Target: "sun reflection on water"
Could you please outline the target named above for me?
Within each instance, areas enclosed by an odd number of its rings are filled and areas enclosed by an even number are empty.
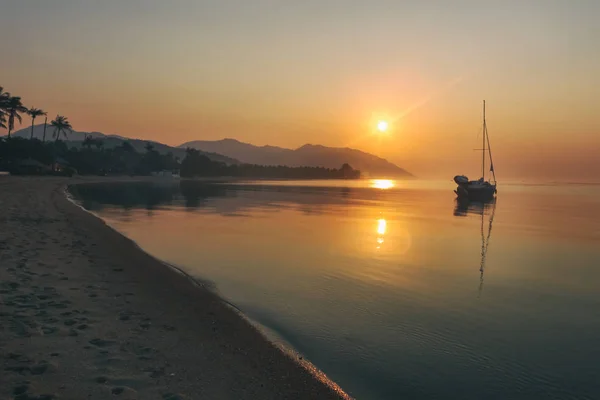
[[[379,236],[378,235],[377,242],[378,244],[377,249],[381,249],[380,248],[384,241],[383,235],[386,233],[387,225],[387,221],[384,219],[379,219],[377,222],[377,232]]]
[[[376,222],[378,222],[378,225],[377,230],[378,234],[383,235],[385,234],[387,226],[387,223],[385,219],[380,219]]]
[[[383,179],[375,179],[371,181],[371,186],[372,188],[381,189],[389,189],[395,186],[395,185],[393,180]]]

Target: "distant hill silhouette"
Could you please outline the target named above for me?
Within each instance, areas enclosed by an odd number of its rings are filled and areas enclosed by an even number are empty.
[[[162,154],[166,154],[171,151],[174,156],[182,159],[186,156],[185,148],[177,147],[173,147],[157,142],[146,140],[136,139],[132,139],[116,135],[107,135],[100,132],[88,132],[72,131],[68,136],[67,142],[70,146],[80,147],[84,139],[88,136],[102,139],[104,148],[111,148],[119,146],[125,141],[128,141],[137,152],[144,152],[147,143],[151,143],[158,152]],[[202,151],[200,152],[214,161],[224,162],[228,164],[239,164],[238,160],[225,156],[211,152],[206,152]],[[30,138],[31,134],[31,126],[14,132],[14,137]],[[34,138],[42,140],[43,136],[43,124],[34,126]],[[46,141],[54,140],[52,127],[48,126],[46,132]]]
[[[73,131],[68,134],[69,141],[83,141],[87,135],[91,135],[94,138],[103,138],[107,136],[99,132],[83,132]],[[28,126],[13,133],[14,137],[30,138],[31,134],[31,126]],[[44,125],[40,124],[34,126],[34,137],[42,141],[43,135],[43,131]],[[53,135],[54,129],[50,126],[49,122],[46,131],[46,140],[49,141],[54,139]]]
[[[364,176],[383,177],[413,177],[409,172],[382,158],[359,150],[348,148],[338,148],[307,144],[295,150],[271,146],[257,146],[232,139],[225,139],[216,141],[193,141],[185,143],[178,147],[183,148],[191,147],[201,151],[218,153],[238,160],[243,163],[266,165],[283,165],[295,167],[300,166],[319,166],[329,168],[337,168],[344,163],[348,163],[354,168],[360,170]]]
[[[120,145],[126,140],[139,152],[143,152],[147,143],[151,143],[159,153],[164,154],[171,152],[177,157],[181,159],[185,157],[185,148],[190,147],[198,150],[212,160],[232,164],[246,163],[251,164],[276,166],[280,165],[294,167],[304,166],[334,168],[338,168],[345,163],[350,164],[353,168],[361,171],[363,177],[398,178],[403,177],[407,178],[413,176],[409,172],[382,158],[359,150],[348,148],[339,148],[308,144],[294,150],[273,146],[257,146],[232,139],[226,139],[215,141],[193,141],[185,143],[177,147],[172,147],[158,142],[136,139],[132,139],[116,135],[107,135],[100,132],[88,132],[74,131],[68,135],[68,142],[70,146],[80,147],[86,136],[90,135],[94,138],[101,138],[105,148],[112,148]],[[13,133],[15,137],[29,138],[31,133],[31,127],[27,127]],[[43,124],[34,126],[34,137],[41,140],[43,136]],[[46,141],[53,140],[53,128],[48,125],[46,133]]]

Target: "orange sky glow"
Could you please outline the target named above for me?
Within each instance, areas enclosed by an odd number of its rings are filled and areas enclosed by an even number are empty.
[[[229,137],[259,145],[267,144],[295,148],[307,143],[356,148],[379,155],[422,177],[445,178],[464,173],[476,177],[480,167],[481,115],[481,101],[486,99],[488,127],[498,179],[600,181],[600,107],[596,96],[600,83],[600,53],[597,46],[600,28],[592,16],[600,14],[600,2],[584,0],[574,3],[547,0],[493,2],[464,0],[457,2],[399,2],[388,0],[349,3],[338,0],[295,2],[225,0],[221,2],[175,0],[168,5],[154,0],[109,1],[92,3],[57,0],[50,5],[11,1],[0,14],[0,33],[21,36],[21,43],[0,42],[0,86],[21,97],[27,105],[68,116],[75,129],[154,140],[173,145],[196,139],[214,140]],[[390,122],[386,133],[377,132],[378,120]]]

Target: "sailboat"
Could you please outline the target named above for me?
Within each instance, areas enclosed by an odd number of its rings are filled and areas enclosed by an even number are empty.
[[[464,175],[458,175],[454,177],[454,182],[458,185],[455,192],[460,200],[477,201],[488,201],[492,200],[497,192],[497,185],[493,163],[486,121],[486,105],[484,99],[483,104],[483,130],[482,141],[483,145],[482,152],[482,178],[471,182],[468,177]],[[490,161],[490,171],[492,175],[492,182],[485,180],[486,168],[486,153],[489,157]]]

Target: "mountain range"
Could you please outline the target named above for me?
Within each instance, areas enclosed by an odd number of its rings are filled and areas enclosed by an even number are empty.
[[[133,139],[117,135],[109,135],[98,132],[87,132],[73,131],[68,134],[68,138],[67,142],[69,146],[80,147],[87,136],[102,139],[104,148],[113,148],[121,145],[123,142],[128,141],[137,152],[144,152],[147,144],[151,143],[158,152],[162,154],[166,154],[171,151],[175,157],[182,159],[186,156],[186,149],[179,147],[172,147],[158,142],[147,140]],[[213,161],[222,162],[229,164],[239,164],[238,160],[219,154],[201,151],[201,153],[205,155]],[[31,126],[14,132],[13,136],[27,139],[31,137]],[[34,133],[33,137],[42,140],[43,136],[43,124],[34,126]],[[48,126],[46,130],[46,141],[54,140],[53,135],[53,128]]]
[[[191,147],[201,151],[218,153],[238,160],[243,163],[267,165],[285,165],[294,167],[305,166],[319,166],[329,168],[339,168],[342,164],[347,163],[359,170],[366,176],[374,176],[383,178],[402,177],[413,177],[409,172],[382,158],[356,149],[346,148],[327,147],[321,145],[307,144],[295,149],[291,149],[272,146],[257,146],[232,139],[225,139],[216,141],[193,141],[182,144],[181,148]]]
[[[339,168],[342,164],[347,163],[362,172],[364,176],[370,176],[384,178],[408,178],[413,176],[409,172],[382,158],[356,149],[329,147],[319,145],[307,144],[296,149],[291,149],[273,146],[258,146],[232,139],[225,139],[214,141],[206,141],[200,140],[184,143],[177,148],[153,141],[129,138],[117,135],[109,135],[99,132],[88,132],[72,131],[68,136],[68,141],[70,146],[80,147],[84,139],[89,136],[102,139],[104,148],[112,148],[120,145],[126,140],[138,151],[143,152],[147,143],[151,143],[157,151],[163,154],[171,152],[178,158],[184,159],[187,147],[194,148],[214,161],[224,162],[228,164],[236,164],[243,163],[265,165],[308,166],[318,166],[328,168]],[[14,136],[28,139],[31,135],[31,127],[14,132]],[[34,137],[41,140],[43,136],[43,124],[34,126]],[[46,140],[53,140],[53,129],[48,127],[46,133]]]

